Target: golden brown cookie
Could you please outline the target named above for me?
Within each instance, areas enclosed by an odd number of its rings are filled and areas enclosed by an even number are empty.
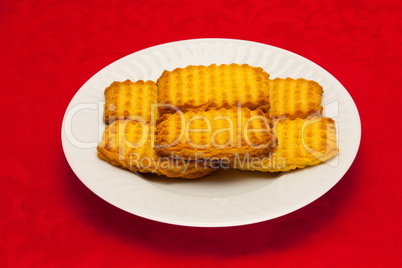
[[[329,159],[335,156],[339,150],[337,146],[336,129],[335,123],[332,119],[323,117],[312,117],[305,119],[298,118],[293,120],[287,119],[276,120],[274,123],[274,131],[278,140],[278,145],[272,152],[264,157],[247,157],[232,159],[230,166],[237,169],[270,172],[286,171],[298,168],[302,168],[309,166],[316,165]]]
[[[322,87],[317,82],[304,79],[295,79],[287,78],[285,79],[277,78],[269,81],[269,91],[270,105],[269,116],[273,118],[282,118],[287,117],[292,119],[299,118],[305,118],[311,115],[321,115],[322,109],[321,102],[323,91]]]
[[[249,108],[253,110],[262,106],[266,109],[269,108],[268,83],[269,76],[262,68],[249,66],[248,64],[238,65],[240,64],[220,65],[213,64],[208,66],[188,66],[184,68],[177,68],[172,71],[165,71],[157,81],[158,95],[158,103],[165,105],[159,107],[160,114],[176,112],[171,106],[176,107],[183,112],[187,111],[191,109],[207,110],[211,108],[228,108],[239,105]]]
[[[153,173],[170,177],[195,178],[201,177],[210,174],[217,169],[206,163],[180,159],[174,160],[168,157],[162,157],[158,156],[152,146],[153,139],[152,130],[150,125],[128,120],[118,120],[107,126],[106,127],[101,141],[97,148],[99,158],[104,160],[111,164],[134,172]]]
[[[106,124],[109,124],[116,120],[124,120],[130,118],[134,119],[143,118],[144,122],[149,123],[158,116],[158,111],[156,106],[157,100],[157,91],[156,84],[152,81],[143,81],[141,80],[134,82],[127,80],[123,82],[114,82],[108,87],[105,90],[104,120]]]
[[[156,128],[156,134],[155,149],[159,154],[164,155],[174,154],[184,158],[190,158],[195,156],[211,160],[232,157],[236,154],[241,155],[247,154],[254,155],[259,155],[268,153],[276,146],[276,140],[271,131],[270,121],[262,111],[258,109],[253,111],[247,108],[242,108],[234,107],[230,109],[211,109],[207,111],[190,111],[183,113],[165,114],[160,118]]]

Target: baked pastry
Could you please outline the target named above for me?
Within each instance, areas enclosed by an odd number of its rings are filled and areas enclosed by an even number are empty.
[[[134,119],[138,121],[142,119],[144,122],[149,123],[158,117],[158,111],[156,106],[157,100],[157,91],[156,84],[152,81],[143,81],[141,80],[134,82],[128,80],[121,82],[114,82],[104,90],[105,99],[104,112],[104,120],[106,124],[109,124],[116,120]]]
[[[159,110],[161,114],[174,112],[178,109],[185,112],[191,109],[206,110],[213,108],[217,109],[224,108],[230,108],[236,106],[246,107],[252,110],[262,107],[269,109],[268,82],[269,75],[261,68],[257,67],[253,67],[247,64],[232,64],[228,65],[224,64],[220,65],[213,64],[208,66],[188,66],[184,68],[177,68],[172,71],[164,71],[157,81],[158,95]]]
[[[197,161],[178,159],[172,159],[169,157],[161,157],[157,155],[152,145],[153,141],[152,126],[148,124],[143,124],[139,122],[131,120],[118,120],[105,127],[102,139],[97,148],[98,153],[98,157],[113,165],[135,172],[152,173],[169,177],[196,178],[211,174],[217,168],[204,161]]]
[[[274,131],[278,141],[277,147],[270,153],[262,157],[252,157],[246,156],[242,158],[233,158],[230,163],[230,167],[237,169],[267,172],[272,172],[287,171],[298,168],[302,168],[309,166],[316,165],[333,157],[338,153],[335,122],[331,118],[319,117],[310,117],[306,119],[299,118],[292,120],[287,118],[274,121]]]
[[[300,118],[305,118],[312,115],[319,116],[323,109],[321,105],[323,90],[321,86],[317,82],[301,78],[297,79],[287,78],[285,79],[277,78],[269,81],[269,97],[270,105],[269,116],[272,118],[282,118],[287,117],[291,119]]]
[[[247,108],[242,108],[234,107],[229,109],[211,109],[207,111],[190,111],[183,113],[166,114],[161,117],[157,125],[155,134],[156,136],[155,149],[159,154],[166,155],[173,154],[186,159],[196,156],[200,158],[214,159],[229,158],[236,154],[241,155],[247,154],[254,155],[268,154],[276,145],[276,140],[271,131],[270,121],[261,110],[251,110]]]

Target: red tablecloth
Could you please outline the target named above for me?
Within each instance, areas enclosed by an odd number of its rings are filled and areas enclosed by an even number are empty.
[[[400,117],[402,73],[402,2],[398,0],[320,1],[221,1],[149,1],[25,1],[0,1],[1,91],[1,114],[2,118],[0,166],[0,267],[76,267],[167,266],[182,267],[212,265],[216,267],[254,266],[385,267],[401,266],[401,176],[399,171],[401,128]],[[331,73],[348,89],[360,111],[363,132],[360,150],[354,163],[342,180],[326,194],[311,204],[293,213],[270,221],[244,226],[225,228],[195,228],[170,225],[141,218],[122,211],[103,201],[84,186],[71,170],[63,154],[60,137],[61,122],[67,105],[80,86],[100,69],[121,57],[150,46],[178,40],[206,37],[245,39],[277,46],[297,53],[319,64]]]

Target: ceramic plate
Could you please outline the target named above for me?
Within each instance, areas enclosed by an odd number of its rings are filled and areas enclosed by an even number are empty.
[[[79,179],[91,190],[106,201],[123,210],[142,217],[162,222],[180,225],[212,227],[241,225],[259,222],[279,217],[303,207],[321,196],[334,186],[346,172],[354,160],[360,143],[361,129],[358,111],[351,97],[346,90],[332,75],[316,64],[303,57],[283,49],[264,44],[248,41],[228,39],[195,39],[164,44],[148,48],[131,54],[112,63],[91,77],[78,91],[71,101],[64,116],[62,128],[62,142],[65,155],[71,167]],[[189,65],[207,65],[212,64],[246,63],[263,68],[273,78],[280,77],[305,78],[319,82],[324,88],[323,103],[325,116],[333,118],[337,125],[338,144],[340,151],[338,156],[320,165],[300,170],[279,174],[222,170],[211,176],[194,180],[174,179],[153,175],[142,176],[115,167],[97,158],[96,149],[105,125],[102,121],[104,98],[103,90],[114,81],[133,80],[156,80],[164,70],[171,70]]]

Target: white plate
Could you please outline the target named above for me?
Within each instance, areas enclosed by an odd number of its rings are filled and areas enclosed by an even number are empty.
[[[243,225],[272,219],[299,209],[323,195],[339,181],[349,168],[357,153],[360,141],[361,129],[358,111],[351,97],[346,90],[332,75],[316,64],[294,53],[269,45],[248,41],[228,39],[195,39],[164,44],[152,47],[136,52],[118,60],[104,68],[87,81],[78,91],[67,108],[62,127],[62,144],[68,162],[79,179],[91,190],[100,197],[119,208],[136,215],[157,221],[180,225],[213,227]],[[133,80],[156,80],[163,71],[190,65],[206,65],[213,64],[245,63],[261,67],[270,74],[271,78],[280,77],[305,78],[319,82],[324,87],[323,103],[325,115],[336,119],[340,152],[338,156],[320,165],[279,175],[254,172],[247,172],[224,170],[211,176],[195,180],[173,179],[156,176],[143,177],[112,166],[96,157],[96,148],[104,127],[102,120],[104,98],[103,91],[112,81]]]

